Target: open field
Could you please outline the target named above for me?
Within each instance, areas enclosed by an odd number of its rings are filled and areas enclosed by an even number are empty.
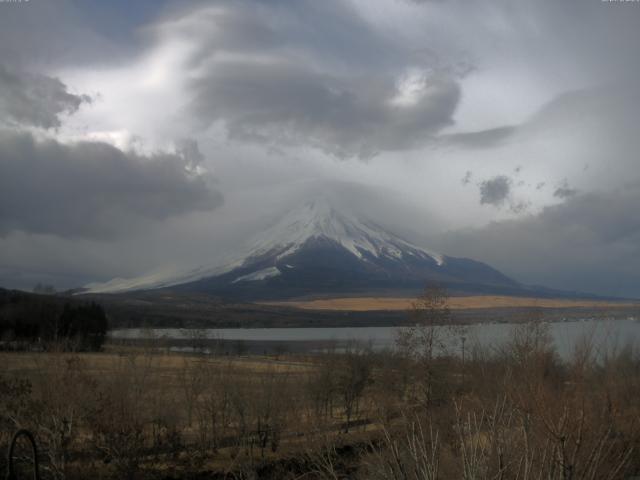
[[[165,385],[168,389],[175,387],[184,371],[186,362],[198,361],[200,366],[205,367],[234,369],[244,375],[260,374],[266,371],[291,374],[299,374],[308,372],[312,365],[301,357],[296,357],[294,361],[284,359],[280,360],[273,357],[250,356],[245,357],[237,356],[225,357],[190,355],[177,353],[165,354],[158,354],[159,350],[153,355],[148,354],[150,349],[114,347],[106,344],[104,353],[63,353],[49,354],[26,352],[15,353],[9,352],[0,352],[0,362],[6,374],[32,376],[45,367],[45,363],[53,357],[58,361],[80,360],[86,373],[97,376],[113,372],[125,361],[139,361],[144,358],[150,359],[153,372],[168,381]]]
[[[633,350],[610,351],[597,362],[594,355],[600,346],[586,343],[571,359],[562,362],[552,349],[546,324],[522,324],[504,348],[469,351],[465,361],[458,357],[431,357],[431,342],[413,344],[394,353],[378,353],[355,346],[340,352],[330,351],[315,355],[246,356],[169,354],[162,344],[142,348],[107,345],[101,353],[73,353],[60,351],[0,353],[0,449],[5,450],[11,432],[25,427],[35,434],[41,453],[43,480],[101,479],[162,480],[202,479],[333,480],[467,479],[469,471],[481,472],[472,479],[599,478],[622,480],[640,473],[640,461],[634,453],[640,444],[640,411],[636,400],[640,394],[640,356]],[[435,472],[433,476],[402,476],[420,469]]]
[[[476,296],[460,297],[452,296],[449,300],[450,308],[456,310],[470,309],[515,308],[581,308],[610,309],[636,307],[640,306],[640,302],[619,301],[621,302],[575,299],[557,299],[502,296]],[[308,310],[361,311],[393,311],[408,310],[416,298],[390,297],[352,297],[350,298],[334,298],[294,301],[270,302],[262,302],[266,305],[298,308]]]
[[[259,459],[275,459],[271,445],[278,441],[285,423],[292,434],[289,412],[294,410],[292,394],[295,385],[308,379],[317,367],[303,357],[283,359],[253,356],[209,356],[166,353],[162,347],[134,348],[107,345],[103,353],[39,352],[0,352],[0,447],[5,452],[8,435],[21,426],[33,431],[43,452],[44,478],[55,479],[95,477],[100,478],[146,478],[145,472],[164,472],[165,478],[183,478],[184,471],[203,469],[222,472],[238,467],[237,452],[255,453]],[[296,448],[296,435],[280,449],[280,454]],[[0,472],[6,468],[0,459]],[[340,414],[336,411],[336,421],[340,423]],[[101,458],[111,465],[105,468]]]

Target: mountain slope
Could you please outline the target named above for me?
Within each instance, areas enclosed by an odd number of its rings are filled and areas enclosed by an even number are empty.
[[[89,286],[89,291],[99,293],[164,288],[170,287],[175,290],[212,293],[232,297],[255,298],[282,298],[318,294],[346,294],[360,292],[381,292],[417,290],[427,282],[440,282],[454,291],[473,293],[515,293],[523,291],[519,284],[485,264],[471,260],[443,256],[417,246],[347,211],[334,208],[329,200],[321,198],[307,203],[285,215],[279,222],[259,235],[244,255],[240,255],[237,260],[223,267],[203,267],[186,272],[155,275],[129,280],[116,280],[103,284]]]

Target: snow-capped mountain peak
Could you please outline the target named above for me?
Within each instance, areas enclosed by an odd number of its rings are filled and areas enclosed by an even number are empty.
[[[305,292],[353,289],[359,290],[374,289],[414,288],[428,281],[443,281],[464,284],[468,282],[510,284],[511,280],[487,266],[474,261],[441,256],[412,244],[348,209],[335,207],[329,197],[318,197],[291,210],[271,227],[263,231],[244,249],[235,256],[236,260],[225,265],[209,265],[205,262],[196,269],[152,274],[134,279],[116,279],[106,283],[89,285],[87,289],[92,292],[117,292],[171,287],[231,295],[244,291],[262,289],[260,295],[284,295],[288,292]]]
[[[311,239],[323,239],[335,242],[360,259],[367,254],[375,257],[383,256],[401,258],[404,254],[430,257],[440,265],[444,261],[442,256],[413,245],[366,220],[360,218],[348,210],[335,208],[326,197],[319,197],[291,211],[271,228],[261,234],[253,245],[250,256],[258,256],[279,250],[278,260],[293,253]]]

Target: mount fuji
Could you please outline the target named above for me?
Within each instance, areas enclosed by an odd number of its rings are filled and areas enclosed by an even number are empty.
[[[448,257],[415,245],[384,229],[369,220],[346,210],[335,208],[327,198],[319,198],[308,202],[289,212],[270,228],[262,232],[245,252],[225,266],[205,266],[183,272],[173,272],[163,275],[150,275],[133,279],[116,279],[106,283],[87,285],[86,293],[115,293],[140,290],[165,289],[187,292],[211,293],[216,295],[249,299],[288,298],[312,295],[346,295],[354,293],[376,293],[417,291],[429,282],[436,282],[445,286],[453,292],[466,293],[521,293],[525,287],[486,264],[469,259]]]

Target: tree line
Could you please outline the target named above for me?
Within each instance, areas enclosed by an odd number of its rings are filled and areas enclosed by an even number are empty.
[[[42,347],[51,342],[62,345],[67,349],[82,350],[99,350],[104,342],[108,328],[108,320],[103,307],[94,302],[81,302],[65,297],[27,293],[20,291],[0,289],[0,347],[7,349],[17,349],[33,348],[38,345]]]

